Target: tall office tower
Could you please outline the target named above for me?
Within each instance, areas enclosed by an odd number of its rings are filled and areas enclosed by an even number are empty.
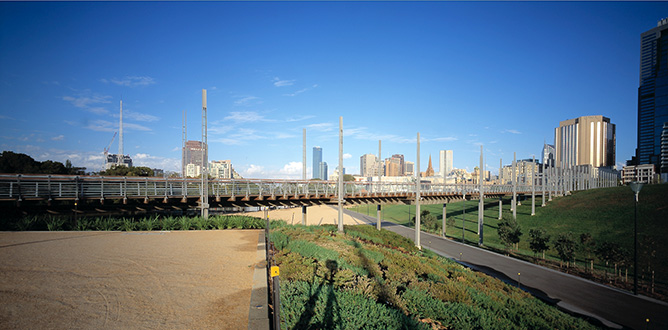
[[[554,167],[555,165],[556,150],[554,145],[546,144],[544,144],[544,146],[542,154],[542,163],[546,165],[548,167]]]
[[[405,174],[405,168],[404,155],[400,154],[395,154],[391,156],[394,158],[398,159],[399,165],[399,173],[396,175],[399,176],[404,176]]]
[[[360,157],[360,175],[364,177],[376,176],[378,171],[378,166],[377,159],[376,155],[372,154],[366,154]]]
[[[328,167],[326,162],[320,162],[319,165],[319,171],[318,178],[324,180],[328,180]]]
[[[656,169],[660,169],[661,137],[664,123],[668,122],[668,102],[665,101],[668,96],[668,54],[668,19],[661,19],[656,27],[641,34],[640,63],[640,85],[638,89],[638,121],[636,159],[637,164],[654,164]]]
[[[312,161],[313,163],[313,167],[312,178],[317,179],[323,179],[324,181],[324,178],[320,176],[320,164],[322,161],[322,148],[317,146],[313,148],[313,157]]]
[[[182,170],[184,176],[188,176],[187,169],[188,164],[193,164],[202,168],[202,153],[206,151],[205,145],[200,141],[186,141],[182,155]],[[208,156],[203,158],[208,159]]]
[[[401,164],[401,159],[397,157],[390,157],[392,158],[387,158],[385,161],[385,171],[384,175],[387,176],[401,176],[402,171]]]
[[[668,182],[668,122],[664,123],[661,138],[661,147],[660,145],[661,153],[661,165],[660,170],[662,182]]]
[[[594,167],[604,167],[615,166],[615,125],[610,123],[610,119],[599,115],[597,116],[585,116],[560,122],[560,126],[555,131],[556,167],[566,167],[578,165],[591,165]]]
[[[414,162],[408,161],[406,161],[405,164],[406,169],[405,174],[407,176],[413,176],[414,174],[414,170],[415,166]]]
[[[439,174],[444,177],[445,177],[452,171],[453,167],[453,151],[451,150],[440,150],[439,153]]]

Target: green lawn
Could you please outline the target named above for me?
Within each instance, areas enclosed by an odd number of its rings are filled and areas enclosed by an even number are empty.
[[[536,215],[531,217],[531,197],[522,200],[517,212],[517,218],[523,232],[517,253],[533,257],[533,253],[529,248],[529,229],[542,228],[552,237],[550,247],[560,233],[570,232],[578,243],[581,233],[591,233],[595,243],[608,242],[617,242],[632,258],[633,252],[634,196],[629,187],[613,187],[576,192],[569,196],[555,198],[544,207],[541,207],[542,197],[536,196]],[[661,185],[645,185],[640,194],[638,225],[640,274],[647,279],[651,278],[651,271],[655,271],[655,280],[657,284],[668,285],[668,276],[664,275],[668,269],[668,245],[660,244],[668,235],[668,184]],[[452,203],[447,205],[447,217],[451,219],[446,227],[446,235],[455,239],[462,239],[462,220],[465,224],[465,240],[470,243],[477,243],[478,200]],[[498,199],[485,199],[483,240],[484,245],[494,249],[506,249],[501,243],[497,234],[498,216]],[[411,219],[415,214],[415,206],[397,205],[384,205],[382,212],[382,219],[404,225],[412,225]],[[435,205],[422,205],[421,210],[427,210],[442,222],[442,204]],[[358,212],[375,216],[375,207],[360,206],[351,209]],[[578,249],[575,255],[581,267],[588,254]],[[503,209],[504,214],[511,214],[509,198],[504,198]],[[547,258],[557,259],[557,252],[552,248],[545,253]],[[596,259],[599,269],[605,263]]]

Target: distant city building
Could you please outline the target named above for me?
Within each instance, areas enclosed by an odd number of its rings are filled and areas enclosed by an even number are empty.
[[[312,178],[317,179],[321,179],[325,180],[327,179],[322,177],[320,173],[321,173],[320,168],[321,168],[322,158],[322,148],[317,146],[313,148],[313,171]]]
[[[542,163],[547,167],[555,167],[556,157],[556,150],[554,145],[546,144],[544,144],[542,155]]]
[[[399,158],[392,156],[394,157],[388,158],[385,161],[385,171],[384,175],[387,176],[402,176],[402,169],[401,158]]]
[[[668,53],[668,19],[661,19],[656,27],[641,34],[640,63],[640,85],[638,89],[638,106],[636,164],[654,164],[656,169],[663,173],[668,170],[661,162],[661,145],[664,123],[668,122],[668,87]]]
[[[154,177],[164,177],[165,175],[165,173],[163,169],[161,169],[153,168]]]
[[[407,176],[413,176],[414,174],[414,170],[415,166],[414,162],[409,161],[405,161],[405,165],[406,169],[405,174]]]
[[[218,161],[211,161],[209,164],[209,175],[214,178],[223,179],[231,179],[233,171],[231,161],[229,160],[222,160]]]
[[[122,162],[119,162],[119,155],[117,154],[107,154],[107,158],[105,164],[105,170],[111,169],[112,167],[116,166],[120,166],[133,167],[133,163],[131,157],[128,155],[123,155],[122,158]]]
[[[199,177],[201,173],[201,166],[191,163],[186,165],[186,171],[185,176],[188,177],[194,178],[195,177]]]
[[[610,119],[599,115],[597,116],[585,116],[569,120],[561,121],[559,127],[555,129],[556,166],[561,167],[571,167],[577,165],[591,165],[594,167],[610,167],[615,166],[615,125],[610,123]]]
[[[451,150],[440,150],[439,153],[439,174],[444,177],[445,177],[452,171],[453,167],[453,151]]]
[[[405,168],[404,155],[400,154],[395,154],[391,156],[394,158],[400,159],[399,160],[400,167],[398,176],[404,176],[405,174]]]
[[[319,163],[318,174],[318,178],[322,180],[328,180],[328,167],[326,162],[321,162]]]
[[[366,154],[360,157],[360,174],[362,177],[377,176],[378,168],[378,161],[376,155],[372,154]]]
[[[208,158],[206,145],[200,141],[186,141],[185,146],[182,150],[182,175],[189,176],[187,173],[187,165],[192,164],[198,166],[202,168],[203,163],[203,159],[202,155],[205,154],[205,159],[209,159]]]
[[[622,170],[622,181],[625,185],[635,181],[642,183],[653,183],[655,176],[655,166],[652,164],[645,164],[641,165],[624,166]]]
[[[532,159],[525,159],[521,160],[517,160],[515,167],[515,179],[519,183],[524,184],[522,183],[530,184],[533,177],[538,175],[542,171],[542,167],[539,164],[537,160],[535,161]],[[510,184],[512,180],[513,169],[512,164],[503,166],[502,170],[501,177],[502,184]]]

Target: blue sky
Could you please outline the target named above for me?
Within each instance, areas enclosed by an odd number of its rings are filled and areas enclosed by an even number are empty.
[[[382,157],[403,153],[408,161],[416,160],[416,134],[421,134],[421,167],[424,172],[430,153],[437,171],[439,150],[453,149],[455,167],[471,170],[479,163],[479,144],[484,146],[487,168],[497,173],[500,157],[508,164],[516,151],[518,158],[539,157],[544,140],[552,144],[559,121],[586,115],[605,115],[617,126],[617,164],[625,162],[635,153],[640,34],[668,15],[668,3],[656,2],[316,2],[114,2],[16,3],[0,2],[0,148],[25,153],[39,160],[71,160],[75,166],[86,166],[90,172],[102,169],[102,152],[118,129],[119,100],[124,100],[124,150],[137,165],[180,171],[183,110],[188,112],[188,139],[201,139],[201,89],[208,89],[209,160],[229,159],[245,178],[301,178],[302,129],[307,128],[307,168],[311,171],[312,146],[321,146],[331,172],[338,164],[338,118],[343,116],[346,173],[358,173],[360,155],[378,152],[378,139],[382,140]],[[117,139],[110,150],[117,151]]]

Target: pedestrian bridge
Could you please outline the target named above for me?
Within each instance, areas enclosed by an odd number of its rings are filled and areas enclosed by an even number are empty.
[[[4,208],[34,205],[69,204],[83,206],[119,205],[136,204],[167,205],[178,208],[195,207],[202,198],[202,179],[131,177],[76,176],[46,175],[1,174],[0,179],[0,202]],[[207,181],[209,207],[307,206],[334,203],[338,201],[338,183],[333,181],[281,180],[261,179],[219,180]],[[425,180],[419,184],[420,204],[447,203],[454,200],[479,199],[481,187],[483,196],[488,198],[516,194],[520,195],[535,194],[563,195],[569,191],[615,185],[616,179],[588,178],[563,175],[547,177],[543,181],[539,176],[534,180],[515,180],[515,184],[433,184]],[[361,204],[414,204],[418,185],[414,182],[400,183],[347,181],[343,183],[343,202],[348,205]]]

